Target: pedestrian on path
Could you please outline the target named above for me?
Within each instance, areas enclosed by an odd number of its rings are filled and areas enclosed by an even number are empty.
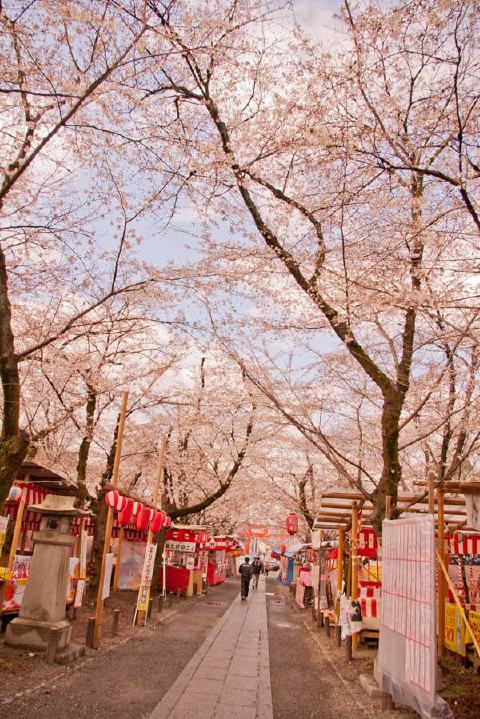
[[[252,564],[253,580],[253,589],[257,589],[258,585],[259,577],[263,570],[263,564],[259,557],[255,557]]]
[[[252,566],[249,562],[249,558],[248,555],[245,559],[244,563],[241,564],[239,568],[239,572],[241,576],[241,598],[243,602],[248,596],[250,583],[252,576]]]

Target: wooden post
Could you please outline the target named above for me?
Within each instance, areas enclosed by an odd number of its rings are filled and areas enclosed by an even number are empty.
[[[351,601],[356,601],[359,595],[358,580],[358,509],[355,503],[352,508],[351,547],[351,555],[352,569],[351,576],[352,580],[351,597]],[[352,636],[352,649],[358,649],[358,635],[357,633]]]
[[[381,707],[382,711],[388,711],[394,709],[394,706],[392,696],[388,693],[382,693],[381,698]]]
[[[336,624],[335,628],[335,632],[336,646],[339,647],[341,646],[341,626],[340,624]]]
[[[82,516],[80,522],[79,529],[79,533],[77,539],[75,550],[75,556],[76,558],[80,558],[81,554],[81,548],[82,536],[85,526],[85,517]]]
[[[101,568],[97,596],[94,633],[92,643],[92,648],[97,649],[99,648],[102,632],[104,601],[102,597],[105,574],[106,562],[106,556],[110,549],[112,528],[113,527],[114,507],[108,507],[106,526]],[[124,392],[122,398],[122,403],[119,422],[112,477],[112,485],[116,487],[118,480],[122,447],[123,436],[128,398],[128,392]]]
[[[430,514],[435,515],[435,491],[434,482],[435,476],[433,472],[429,471],[427,478],[428,494],[428,510]]]
[[[19,504],[16,517],[12,539],[10,549],[8,562],[7,566],[8,570],[12,570],[14,562],[21,530],[21,526],[26,505],[27,488],[22,488],[22,495]],[[28,475],[24,478],[27,479]]]
[[[158,498],[159,490],[163,469],[165,455],[168,435],[164,434],[162,438],[160,448],[154,484],[152,502],[154,509],[157,509]],[[143,611],[138,611],[136,614],[136,623],[140,624],[143,620],[145,622],[147,613]],[[153,533],[149,524],[147,539],[147,547],[152,541],[153,537]]]
[[[445,580],[442,572],[438,573],[438,604],[437,611],[438,615],[437,624],[438,628],[437,647],[439,656],[445,656],[445,605],[446,593]],[[445,539],[444,532],[445,528],[444,521],[444,490],[439,488],[437,492],[438,530],[438,552],[444,564],[445,562]]]
[[[322,573],[322,554],[321,541],[320,544],[320,548],[318,554],[319,569],[318,588],[318,597],[317,620],[317,629],[323,627],[323,615],[321,611],[321,593],[322,579],[321,581]]]
[[[94,647],[93,646],[93,642],[95,625],[95,617],[94,616],[90,617],[89,617],[87,625],[86,640],[86,646],[90,648]]]
[[[115,609],[113,610],[112,631],[112,636],[116,636],[118,634],[118,630],[120,615],[120,609]]]
[[[344,543],[344,528],[339,528],[337,554],[337,583],[336,581],[337,596],[335,604],[337,619],[340,614],[340,594],[342,589],[343,583],[343,565]]]
[[[325,631],[327,638],[330,638],[331,634],[330,629],[330,617],[327,615],[325,615],[325,620],[324,618],[325,626]]]
[[[347,635],[345,639],[345,643],[346,661],[351,663],[352,659],[352,635]]]

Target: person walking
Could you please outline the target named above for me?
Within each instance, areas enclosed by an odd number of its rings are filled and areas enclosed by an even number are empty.
[[[253,589],[258,589],[258,583],[259,577],[263,570],[263,564],[259,557],[255,557],[252,564],[253,580]]]
[[[246,555],[245,560],[239,567],[239,571],[241,578],[241,600],[244,601],[248,596],[250,583],[252,576],[252,566],[249,562],[249,557]]]

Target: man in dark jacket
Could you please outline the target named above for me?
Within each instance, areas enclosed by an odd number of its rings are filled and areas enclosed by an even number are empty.
[[[249,557],[245,557],[245,561],[241,564],[239,568],[239,572],[241,577],[241,597],[242,601],[246,599],[248,595],[249,591],[250,582],[252,577],[252,567],[249,562]]]
[[[253,581],[253,589],[258,589],[258,583],[259,577],[263,570],[263,564],[259,557],[255,557],[252,563]]]

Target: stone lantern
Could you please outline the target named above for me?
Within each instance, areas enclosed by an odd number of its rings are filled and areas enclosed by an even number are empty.
[[[65,660],[81,653],[74,646],[70,647],[71,626],[65,615],[69,576],[69,567],[71,552],[75,539],[70,532],[71,517],[86,516],[88,513],[74,507],[75,496],[49,494],[41,504],[29,506],[27,510],[41,514],[40,528],[33,536],[34,547],[30,570],[22,604],[18,616],[9,623],[6,630],[5,643],[13,647],[42,651],[46,651],[51,631],[58,631],[57,658]]]

